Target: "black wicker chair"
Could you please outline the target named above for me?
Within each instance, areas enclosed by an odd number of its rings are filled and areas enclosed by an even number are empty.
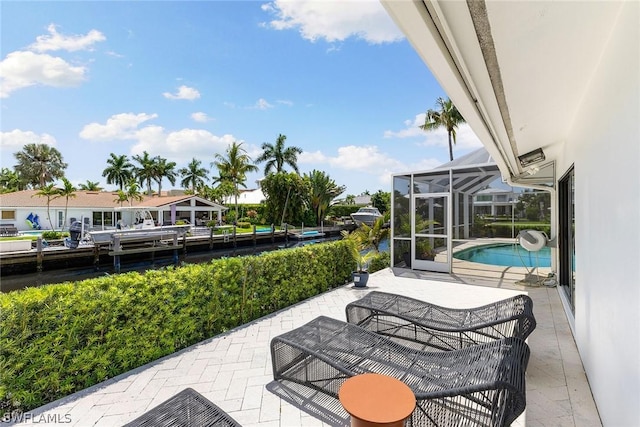
[[[533,302],[527,295],[520,295],[475,308],[458,309],[442,307],[415,299],[400,295],[375,291],[346,306],[346,317],[348,322],[356,324],[366,329],[389,337],[411,347],[429,350],[454,350],[509,337],[516,337],[524,340],[537,327],[533,312]]]
[[[236,421],[225,412],[200,394],[191,388],[187,388],[124,426],[125,427],[242,427]]]
[[[368,372],[373,372],[394,377],[406,383],[416,395],[417,406],[409,421],[411,426],[508,426],[525,410],[525,372],[529,357],[529,349],[525,342],[518,338],[509,338],[450,352],[426,352],[409,348],[358,326],[322,316],[301,327],[274,338],[271,342],[271,349],[274,377],[276,381],[297,383],[337,398],[340,387],[349,377]]]

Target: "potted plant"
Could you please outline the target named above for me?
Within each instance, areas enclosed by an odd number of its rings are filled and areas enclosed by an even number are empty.
[[[379,246],[381,241],[389,236],[389,229],[384,226],[384,220],[380,218],[371,226],[364,224],[349,234],[346,230],[342,230],[342,234],[345,239],[352,241],[352,255],[356,263],[356,269],[352,274],[353,281],[355,287],[366,287],[369,276],[368,267],[371,258],[379,252]]]
[[[417,259],[434,261],[436,253],[431,246],[428,240],[421,240],[416,243]]]

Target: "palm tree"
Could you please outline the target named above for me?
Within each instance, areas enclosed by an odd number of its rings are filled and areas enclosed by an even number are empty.
[[[132,206],[132,201],[140,201],[144,200],[144,197],[140,191],[140,188],[138,184],[135,179],[131,179],[127,184],[126,193],[126,199],[129,203],[129,206]]]
[[[122,190],[118,190],[117,192],[117,196],[114,200],[114,202],[119,203],[121,208],[123,203],[129,200],[126,192]]]
[[[317,221],[318,226],[324,218],[327,210],[333,200],[345,191],[346,187],[336,185],[335,181],[322,171],[317,171],[315,169],[309,173],[304,175],[304,179],[308,184],[310,189],[309,196],[309,203],[316,215]]]
[[[151,182],[156,179],[157,173],[156,167],[159,157],[151,158],[148,152],[144,151],[142,155],[135,155],[131,158],[135,161],[138,162],[140,166],[134,168],[134,174],[141,185],[146,183],[147,193],[150,197],[152,194]]]
[[[34,195],[40,197],[47,197],[47,218],[49,222],[51,231],[54,229],[50,216],[50,202],[56,198],[60,197],[60,193],[58,189],[53,184],[49,184],[41,187]]]
[[[117,155],[111,152],[110,157],[107,161],[108,167],[103,170],[102,176],[107,178],[106,179],[107,184],[114,184],[118,185],[119,189],[122,190],[124,186],[133,176],[133,170],[134,166],[129,161],[126,155]]]
[[[158,196],[161,196],[162,181],[165,177],[173,185],[175,185],[177,175],[175,170],[176,164],[175,162],[169,162],[165,159],[158,156],[155,159],[155,179],[158,184]]]
[[[79,184],[79,190],[88,191],[101,191],[102,189],[103,188],[99,186],[99,182],[95,182],[88,180],[84,183]]]
[[[56,149],[46,144],[26,144],[20,152],[13,153],[18,162],[14,169],[24,180],[27,184],[35,188],[41,188],[51,182],[64,176],[64,170],[68,165],[64,163],[61,153]]]
[[[228,181],[232,184],[234,189],[236,219],[238,216],[238,206],[239,186],[246,187],[245,182],[247,173],[259,170],[252,162],[250,157],[242,147],[242,143],[238,143],[235,141],[226,149],[226,157],[218,153],[215,156],[216,161],[212,162],[212,166],[214,166],[218,169],[221,182]]]
[[[202,161],[193,158],[191,162],[185,167],[178,170],[178,172],[183,178],[180,184],[183,188],[189,187],[194,195],[196,193],[196,189],[203,187],[209,170],[201,166]]]
[[[78,189],[66,178],[64,177],[62,178],[63,186],[57,190],[60,197],[65,197],[65,208],[64,219],[62,229],[64,231],[67,219],[68,205],[69,198],[77,197],[75,193]]]
[[[21,178],[19,173],[8,168],[2,168],[0,171],[0,193],[6,193],[18,191],[25,189],[25,184]]]
[[[284,148],[286,137],[285,135],[279,134],[274,145],[264,142],[261,147],[264,152],[256,159],[256,163],[266,162],[264,172],[265,177],[274,167],[276,173],[282,172],[285,164],[287,164],[291,166],[295,172],[299,174],[297,163],[297,156],[302,153],[302,149],[295,146]]]
[[[355,203],[355,195],[351,194],[348,194],[345,199],[345,204],[350,205],[356,204]]]
[[[447,98],[446,100],[441,97],[437,99],[436,103],[439,108],[438,110],[429,109],[426,114],[424,125],[420,126],[421,130],[430,131],[443,127],[447,130],[449,146],[450,161],[453,161],[453,145],[456,141],[456,130],[457,126],[465,122],[465,120],[453,104],[451,99]]]

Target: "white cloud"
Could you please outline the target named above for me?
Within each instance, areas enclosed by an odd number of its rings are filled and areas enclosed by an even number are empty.
[[[185,85],[183,85],[178,88],[178,92],[176,94],[172,94],[168,92],[164,92],[163,95],[165,98],[175,100],[194,100],[200,98],[200,92],[194,88],[189,87]]]
[[[85,126],[80,133],[80,137],[84,139],[96,141],[105,141],[131,139],[135,139],[139,125],[149,120],[157,118],[158,114],[151,114],[141,113],[137,114],[131,113],[121,113],[110,117],[105,124],[91,123]]]
[[[0,98],[7,98],[13,91],[38,84],[55,87],[73,87],[78,86],[85,80],[87,68],[81,66],[73,66],[60,57],[54,57],[41,52],[63,50],[70,51],[91,50],[95,43],[106,40],[105,36],[97,30],[91,30],[85,35],[66,36],[57,32],[55,24],[50,24],[48,28],[49,34],[36,37],[36,42],[30,45],[29,50],[10,52],[0,64]]]
[[[213,118],[210,118],[206,113],[202,112],[195,112],[191,114],[191,118],[195,121],[201,123],[205,123],[213,120]]]
[[[264,99],[262,98],[261,98],[250,108],[262,110],[266,110],[274,107],[274,106]]]
[[[379,2],[374,0],[328,1],[307,0],[291,1],[276,0],[262,6],[262,9],[274,15],[275,19],[263,25],[278,30],[297,29],[303,38],[312,41],[323,39],[330,43],[343,41],[350,37],[355,37],[373,44],[399,41],[404,37],[400,31]]]
[[[134,141],[130,151],[130,155],[138,155],[146,151],[153,156],[158,155],[180,164],[188,162],[193,158],[213,159],[216,153],[224,153],[227,148],[233,141],[242,142],[229,134],[218,136],[206,130],[185,128],[177,131],[168,131],[161,126],[152,124],[144,124],[150,120],[157,118],[158,114],[145,114],[122,113],[110,117],[105,124],[93,123],[86,125],[80,133],[81,138],[96,141]],[[259,148],[252,145],[242,145],[249,152],[262,152]]]
[[[48,26],[49,35],[41,35],[36,38],[36,42],[29,46],[29,49],[38,52],[64,50],[68,51],[91,50],[95,43],[106,40],[106,38],[101,32],[94,29],[90,30],[86,35],[75,35],[69,36],[63,35],[57,32],[55,23]]]
[[[293,102],[289,100],[278,100],[276,101],[279,105],[280,104],[288,106],[293,106]]]
[[[424,131],[418,127],[424,123],[425,117],[425,113],[420,113],[412,120],[407,120],[404,122],[405,128],[398,131],[394,131],[388,130],[384,132],[384,138],[419,138],[423,140],[417,143],[420,146],[429,147],[433,146],[438,147],[448,147],[448,135],[446,129],[441,128],[431,131]],[[462,149],[473,149],[481,147],[482,144],[469,125],[465,123],[459,126],[456,130],[456,142],[454,147]]]
[[[337,156],[332,156],[326,155],[320,151],[310,152],[303,152],[298,158],[299,164],[312,164],[322,168],[328,166],[341,170],[350,172],[356,172],[361,176],[373,176],[379,184],[389,187],[391,183],[391,174],[413,171],[418,171],[429,170],[439,166],[442,162],[436,159],[428,158],[420,159],[415,162],[409,163],[405,163],[397,159],[392,158],[387,154],[380,151],[379,147],[375,146],[360,146],[350,145],[338,148]]]
[[[6,98],[14,91],[26,87],[38,84],[55,87],[70,87],[79,86],[85,79],[86,67],[72,66],[61,58],[43,54],[38,54],[26,51],[17,51],[8,54],[6,58],[0,63],[0,98]]]
[[[24,131],[17,129],[13,130],[8,132],[0,132],[0,158],[6,159],[13,155],[13,153],[20,151],[24,145],[33,143],[38,144],[46,144],[50,146],[56,146],[56,139],[47,133],[37,134],[31,131]]]
[[[24,131],[17,129],[13,130],[8,132],[0,132],[0,145],[4,151],[4,149],[21,149],[26,144],[36,143],[39,144],[46,144],[52,146],[56,146],[56,139],[51,135],[44,133],[39,135],[31,131]]]
[[[130,150],[132,155],[141,154],[146,151],[153,155],[159,155],[181,164],[188,162],[193,158],[198,158],[213,159],[216,153],[222,154],[233,141],[242,142],[237,140],[233,135],[227,134],[220,136],[215,135],[208,131],[200,129],[183,129],[178,131],[166,132],[162,127],[156,126],[149,126],[139,130],[136,134],[137,143]],[[246,150],[248,147],[243,145]]]

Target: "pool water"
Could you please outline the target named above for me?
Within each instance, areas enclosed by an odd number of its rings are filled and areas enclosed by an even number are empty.
[[[25,231],[20,231],[20,234],[24,235],[37,236],[41,235],[42,234],[44,230],[29,230]]]
[[[485,245],[467,249],[454,253],[453,258],[479,263],[499,266],[530,267],[551,267],[551,255],[549,247],[545,247],[537,252],[530,252],[523,248],[517,244],[505,244],[501,245]]]

